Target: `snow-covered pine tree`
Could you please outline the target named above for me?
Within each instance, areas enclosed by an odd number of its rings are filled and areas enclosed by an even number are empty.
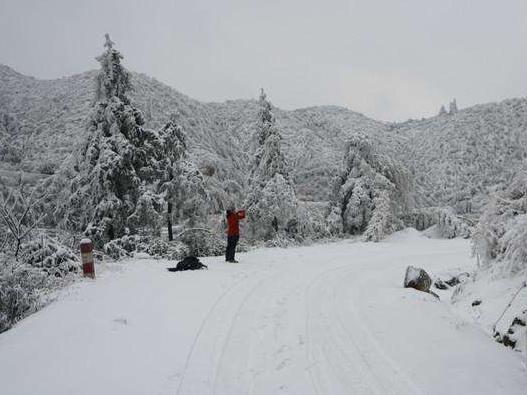
[[[105,45],[106,51],[96,59],[101,65],[101,69],[97,77],[96,90],[96,101],[99,102],[109,101],[113,98],[117,98],[126,105],[130,103],[127,93],[131,88],[131,80],[130,73],[120,64],[123,57],[121,53],[114,48],[114,43],[110,38],[108,33],[105,33]]]
[[[248,221],[251,237],[257,240],[270,240],[280,234],[290,237],[296,237],[299,230],[297,211],[298,203],[290,176],[285,158],[281,150],[281,137],[272,110],[271,104],[267,99],[265,93],[262,88],[259,100],[259,109],[256,130],[257,149],[254,157],[248,182],[248,194],[244,205],[247,209]]]
[[[444,105],[443,104],[440,108],[439,113],[440,116],[446,115],[447,113],[447,112]]]
[[[156,133],[143,129],[144,120],[140,111],[130,104],[127,92],[131,87],[130,74],[121,64],[122,55],[114,48],[114,44],[106,34],[105,52],[96,59],[102,64],[97,79],[96,99],[87,126],[87,139],[79,154],[75,166],[76,174],[72,181],[68,200],[65,206],[65,219],[68,226],[90,235],[98,245],[122,236],[127,232],[134,233],[138,225],[136,207],[140,197],[149,190],[141,185],[150,183],[161,171],[155,155],[161,144]]]
[[[342,170],[335,180],[333,198],[327,218],[328,224],[332,233],[364,234],[365,240],[379,241],[389,234],[403,227],[403,217],[406,212],[411,201],[410,196],[411,181],[407,171],[398,162],[383,154],[366,135],[359,133],[351,137],[347,145]]]
[[[450,101],[449,108],[449,114],[452,115],[458,112],[457,103],[455,97],[451,103]]]

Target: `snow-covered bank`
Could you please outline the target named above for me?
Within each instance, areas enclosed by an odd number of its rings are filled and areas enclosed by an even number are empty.
[[[396,393],[524,394],[527,387],[527,373],[519,355],[494,342],[482,330],[453,313],[448,302],[439,302],[430,295],[400,287],[407,264],[422,267],[432,274],[460,268],[465,270],[473,265],[466,240],[431,240],[407,229],[380,243],[343,242],[290,249],[261,249],[240,255],[241,264],[224,264],[220,258],[205,258],[209,271],[167,273],[168,262],[135,260],[119,266],[122,270],[104,271],[95,282],[85,281],[72,287],[56,302],[0,335],[0,393],[5,394],[190,394],[289,393],[293,394]]]
[[[507,334],[514,319],[522,317],[527,308],[527,288],[524,284],[527,279],[526,273],[508,277],[495,273],[491,270],[484,270],[477,273],[473,281],[468,281],[461,287],[455,290],[452,299],[453,305],[456,311],[465,318],[472,321],[483,329],[489,336],[493,336],[496,330],[502,336]],[[527,366],[527,331],[525,326],[512,336],[508,336],[515,341],[514,349],[518,352],[522,352]]]

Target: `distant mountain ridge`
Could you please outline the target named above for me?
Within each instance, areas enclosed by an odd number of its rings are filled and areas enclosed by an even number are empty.
[[[338,170],[342,160],[345,144],[350,135],[359,131],[365,133],[382,145],[386,152],[403,162],[415,176],[416,201],[422,206],[438,206],[449,205],[461,212],[479,209],[492,189],[504,184],[524,162],[527,155],[527,100],[523,98],[465,108],[454,114],[439,115],[431,118],[397,123],[380,122],[345,108],[333,106],[321,106],[288,111],[273,108],[283,139],[283,149],[292,170],[292,174],[299,197],[305,200],[324,201],[330,199],[332,178]],[[11,141],[31,148],[21,164],[25,170],[38,170],[40,165],[46,162],[59,163],[83,141],[84,127],[93,99],[95,70],[54,80],[40,80],[23,75],[6,66],[0,65],[0,115],[8,116],[12,126],[0,125]],[[130,95],[133,103],[144,113],[147,128],[160,129],[172,113],[187,133],[192,158],[203,168],[214,169],[211,175],[219,185],[232,180],[243,186],[252,154],[252,138],[258,109],[256,100],[232,100],[221,103],[201,103],[144,74],[132,73],[133,90]]]

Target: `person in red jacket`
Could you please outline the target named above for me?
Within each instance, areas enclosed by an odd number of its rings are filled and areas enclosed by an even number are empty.
[[[226,262],[230,262],[237,263],[235,259],[235,251],[239,238],[240,231],[239,230],[239,220],[245,219],[245,210],[236,211],[234,207],[232,207],[227,210],[226,216],[227,222],[227,237],[226,258]]]

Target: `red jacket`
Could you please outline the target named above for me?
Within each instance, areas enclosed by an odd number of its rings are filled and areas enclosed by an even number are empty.
[[[245,213],[244,209],[236,212],[229,212],[227,215],[227,226],[228,224],[227,235],[230,236],[239,236],[240,231],[239,228],[239,220],[240,220],[245,218]]]

